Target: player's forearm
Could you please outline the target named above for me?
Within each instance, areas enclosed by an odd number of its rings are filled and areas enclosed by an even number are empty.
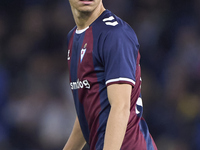
[[[73,129],[69,138],[64,148],[62,149],[65,150],[82,150],[83,146],[87,143],[86,142],[83,136],[80,126],[78,119],[76,118]]]
[[[111,109],[108,120],[107,124],[105,137],[104,142],[104,149],[102,150],[120,150],[125,134],[128,122],[129,116],[130,116],[130,112],[128,108],[124,108],[120,110],[116,107],[111,107]]]

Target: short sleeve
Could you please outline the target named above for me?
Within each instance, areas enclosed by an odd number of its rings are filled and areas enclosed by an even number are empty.
[[[135,77],[136,71],[136,66],[138,53],[139,45],[137,41],[137,38],[134,32],[134,31],[129,32],[121,29],[120,30],[116,30],[108,32],[106,38],[104,42],[103,51],[103,58],[105,69],[105,78],[106,84],[107,86],[111,84],[118,83],[120,84],[123,83],[131,84],[133,86],[135,85],[135,81],[136,81]]]

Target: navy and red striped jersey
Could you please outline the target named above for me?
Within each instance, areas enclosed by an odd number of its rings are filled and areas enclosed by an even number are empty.
[[[131,27],[127,23],[123,21],[108,10],[105,10],[90,26],[83,30],[79,30],[75,27],[69,32],[67,41],[68,53],[68,65],[70,76],[70,85],[73,95],[77,114],[83,134],[87,143],[89,144],[91,150],[102,150],[103,148],[106,125],[111,106],[108,100],[107,91],[107,86],[114,84],[121,84],[123,83],[132,85],[131,104],[130,111],[131,111],[125,137],[122,145],[121,150],[157,150],[157,149],[147,127],[146,123],[142,117],[143,108],[141,94],[141,73],[139,61],[140,59],[139,48],[139,44],[135,33]]]

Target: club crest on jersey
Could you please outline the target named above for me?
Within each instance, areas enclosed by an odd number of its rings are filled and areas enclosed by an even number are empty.
[[[81,49],[81,57],[80,61],[81,63],[84,56],[87,49],[86,46],[87,48],[87,43],[83,46],[85,47]]]

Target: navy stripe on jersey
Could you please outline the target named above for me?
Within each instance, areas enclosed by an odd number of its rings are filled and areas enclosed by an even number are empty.
[[[104,69],[103,65],[99,65],[101,64],[95,56],[93,57],[96,59],[93,59],[94,67],[95,73],[96,71],[97,81],[99,85],[99,89],[98,92],[100,96],[100,101],[101,111],[99,113],[99,128],[97,129],[98,139],[97,143],[96,144],[96,149],[94,150],[102,150],[103,148],[104,138],[106,126],[107,121],[109,112],[110,112],[110,104],[108,100],[106,87],[105,82],[104,73]],[[94,47],[97,47],[99,45],[94,45]],[[93,29],[94,32],[97,30]]]

